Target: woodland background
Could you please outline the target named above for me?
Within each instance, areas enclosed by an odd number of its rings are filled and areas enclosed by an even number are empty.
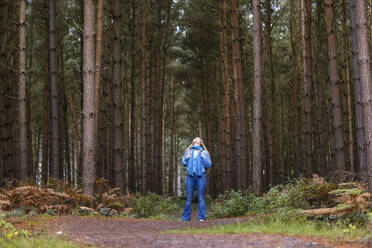
[[[27,180],[46,185],[55,179],[74,186],[82,185],[84,194],[93,195],[95,179],[103,178],[123,192],[154,192],[158,194],[181,195],[184,173],[180,160],[184,150],[195,136],[202,137],[211,155],[213,166],[208,175],[208,193],[215,196],[229,189],[244,190],[250,188],[260,195],[274,185],[288,183],[292,178],[309,177],[315,173],[328,178],[346,178],[368,182],[372,192],[372,106],[370,56],[372,29],[372,1],[356,0],[263,0],[177,0],[143,0],[139,1],[101,0],[63,0],[1,0],[0,8],[0,186],[14,179]]]

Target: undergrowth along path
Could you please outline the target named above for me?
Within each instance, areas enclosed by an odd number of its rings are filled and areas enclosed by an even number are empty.
[[[112,247],[116,248],[127,247],[152,247],[150,248],[164,247],[168,248],[175,247],[234,247],[267,248],[278,247],[285,248],[310,247],[314,248],[337,247],[343,248],[346,247],[366,247],[358,243],[333,243],[321,238],[305,238],[292,236],[261,234],[222,234],[215,235],[207,234],[166,234],[163,232],[174,229],[195,228],[203,228],[215,225],[222,225],[231,223],[249,221],[249,217],[241,218],[221,219],[202,222],[193,221],[189,222],[162,220],[147,220],[128,218],[77,217],[75,216],[54,217],[47,225],[51,234],[61,232],[73,241],[82,242],[87,242],[99,247]]]

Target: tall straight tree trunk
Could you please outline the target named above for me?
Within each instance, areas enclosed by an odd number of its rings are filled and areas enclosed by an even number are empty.
[[[352,102],[351,98],[352,98],[351,86],[350,77],[350,68],[349,63],[350,59],[348,51],[349,45],[349,33],[347,29],[347,1],[343,0],[341,4],[341,12],[342,34],[342,43],[341,48],[342,46],[342,58],[343,70],[342,74],[343,80],[346,86],[347,116],[347,120],[348,132],[346,132],[348,135],[348,155],[350,163],[350,169],[352,172],[356,172],[355,168],[354,143],[353,121]]]
[[[145,100],[146,121],[145,123],[146,129],[145,127],[146,149],[146,180],[147,190],[153,189],[153,171],[151,157],[152,153],[151,148],[152,144],[151,137],[152,139],[151,128],[151,106],[152,102],[151,95],[151,80],[153,73],[150,57],[151,57],[150,49],[149,47],[145,54],[149,54],[148,59],[146,62],[146,71]]]
[[[113,151],[114,181],[114,185],[122,190],[124,184],[123,179],[123,161],[124,163],[123,154],[123,118],[122,79],[122,75],[121,73],[122,69],[121,46],[120,42],[121,38],[121,0],[115,0],[113,8],[113,26],[114,30],[113,49],[113,102],[114,106],[113,121],[114,128],[113,141]]]
[[[65,163],[64,162],[65,158],[64,153],[65,129],[65,125],[64,119],[67,118],[64,111],[64,90],[65,86],[64,79],[64,62],[63,57],[64,45],[62,41],[58,46],[60,49],[58,64],[58,68],[59,74],[58,72],[59,92],[59,138],[60,136],[59,142],[60,156],[58,178],[63,182],[64,182],[66,178],[64,176],[65,172],[66,172],[64,167]]]
[[[131,119],[130,141],[129,162],[128,175],[129,185],[129,189],[132,193],[136,191],[136,183],[135,162],[134,158],[135,150],[135,132],[136,126],[135,117],[136,111],[135,113],[136,105],[136,60],[135,42],[136,30],[136,1],[132,0],[132,6],[131,29],[131,85],[131,115],[130,113]]]
[[[33,134],[31,126],[31,91],[31,84],[26,84],[26,107],[27,129],[27,137],[28,155],[27,159],[28,163],[27,167],[28,174],[27,176],[34,181],[35,181],[36,177],[35,176],[36,169],[34,161],[34,151],[32,147],[33,147],[33,139],[35,142],[37,137],[35,133]],[[34,21],[33,18],[30,22],[30,44],[34,44]],[[33,50],[33,46],[31,46],[28,62],[27,68],[33,68],[33,54],[34,54]],[[32,82],[33,78],[33,73],[30,73],[26,79],[26,81],[31,82]]]
[[[153,184],[154,182],[153,188],[156,193],[161,193],[162,164],[161,159],[161,128],[162,112],[161,95],[163,94],[162,90],[161,73],[161,41],[162,35],[161,12],[161,0],[157,0],[157,28],[155,50],[155,88],[154,125],[154,133],[153,140],[154,138],[153,147],[154,147],[153,152]]]
[[[247,165],[247,132],[246,113],[244,95],[244,90],[242,70],[241,61],[241,47],[239,33],[239,19],[238,6],[236,0],[231,0],[231,9],[232,31],[233,66],[234,84],[234,97],[236,109],[236,121],[237,125],[236,132],[236,145],[237,163],[239,175],[238,182],[238,189],[244,190],[248,187],[247,180],[247,176],[248,172]]]
[[[42,181],[44,185],[48,184],[48,177],[49,171],[48,173],[49,163],[49,138],[50,106],[50,90],[49,77],[48,62],[47,64],[48,58],[48,54],[46,51],[45,62],[44,86],[43,93],[44,91],[43,100],[43,131],[42,140],[43,138],[42,147]]]
[[[366,172],[367,165],[366,164],[366,154],[364,138],[364,131],[362,102],[361,81],[359,71],[358,56],[359,52],[358,47],[358,37],[356,27],[356,17],[357,19],[356,13],[355,0],[349,0],[349,7],[351,30],[352,28],[351,34],[352,38],[351,41],[353,57],[352,56],[353,66],[354,88],[355,101],[354,99],[355,105],[355,114],[356,124],[355,122],[357,148],[358,152],[359,170],[361,172]]]
[[[231,128],[230,105],[230,77],[228,63],[228,55],[227,32],[227,11],[226,0],[222,0],[222,25],[221,46],[222,66],[222,70],[223,96],[223,107],[224,127],[223,131],[224,143],[224,159],[222,163],[223,170],[222,181],[222,185],[223,191],[230,189],[232,185],[231,182],[232,178],[231,177]]]
[[[312,15],[312,11],[311,0],[301,0],[302,10],[302,31],[303,35],[302,40],[304,76],[305,94],[305,120],[306,124],[305,135],[305,174],[308,178],[312,173],[312,158],[313,154],[312,141],[312,84],[313,79],[312,70],[313,72],[312,63],[312,34],[311,29]]]
[[[142,33],[141,48],[141,59],[142,57],[141,66],[141,191],[144,195],[147,189],[146,182],[146,169],[147,161],[146,163],[147,152],[146,147],[147,149],[146,140],[146,119],[148,118],[146,114],[146,103],[145,105],[146,99],[146,0],[142,0],[141,4],[142,12],[141,20],[142,24],[141,33]]]
[[[333,119],[332,124],[333,122],[335,153],[335,168],[342,170],[346,170],[345,154],[344,141],[344,137],[342,111],[340,91],[339,84],[340,84],[338,68],[337,59],[337,49],[335,25],[335,20],[333,6],[333,0],[325,0],[325,9],[326,21],[328,36],[328,69],[331,86],[332,113]]]
[[[51,98],[51,144],[50,159],[51,163],[50,168],[52,169],[51,176],[56,179],[59,178],[59,158],[60,154],[59,141],[59,97],[57,79],[57,69],[56,46],[56,7],[55,0],[50,0],[49,3],[49,63]]]
[[[358,62],[361,85],[362,99],[364,123],[364,137],[366,153],[367,176],[369,187],[369,192],[372,193],[372,97],[371,78],[370,57],[368,39],[368,30],[367,9],[365,1],[355,1],[355,14],[356,18],[355,27],[354,27],[357,34],[358,52]]]
[[[254,78],[253,101],[253,134],[252,141],[253,145],[252,150],[252,174],[253,186],[254,192],[258,195],[262,194],[263,185],[262,184],[262,122],[261,124],[262,116],[262,106],[263,84],[262,46],[261,31],[261,11],[260,0],[252,0],[253,8],[253,36],[254,58]]]
[[[170,101],[170,142],[169,167],[169,172],[168,191],[169,195],[173,196],[174,194],[174,143],[174,109],[175,89],[175,83],[174,74],[172,74],[171,77]]]
[[[99,109],[100,83],[101,70],[102,60],[102,45],[103,23],[103,16],[104,0],[98,0],[97,13],[97,29],[96,42],[95,61],[96,65],[95,78],[95,132],[97,135],[98,131]],[[97,173],[98,172],[103,170],[100,168],[96,168]],[[100,165],[100,162],[95,165]]]
[[[162,137],[161,146],[161,168],[158,168],[162,170],[161,179],[162,184],[159,193],[163,193],[163,191],[166,187],[166,177],[165,172],[166,174],[165,159],[165,127],[166,111],[166,107],[164,103],[165,80],[166,76],[166,68],[168,44],[168,40],[170,24],[172,0],[168,0],[166,6],[167,6],[166,10],[166,22],[164,30],[162,32],[164,35],[164,41],[161,47],[161,52],[163,56],[162,59],[161,85],[160,103],[161,109],[161,114],[160,119],[162,128],[160,130],[161,132],[160,137]]]
[[[291,119],[293,135],[292,137],[293,141],[293,146],[295,153],[295,157],[294,172],[296,178],[300,175],[300,169],[301,163],[299,142],[298,121],[298,101],[297,103],[298,95],[298,78],[297,55],[297,33],[296,29],[297,25],[296,16],[295,4],[295,0],[291,0],[291,8],[290,12],[291,18],[290,22],[291,36],[291,40],[292,62],[292,91],[291,102],[293,107],[292,112]]]
[[[61,61],[60,59],[61,75],[61,106],[63,115],[62,116],[62,121],[61,129],[63,126],[63,134],[64,134],[61,139],[61,141],[63,137],[63,141],[61,144],[62,147],[61,152],[62,156],[64,153],[64,163],[60,163],[62,165],[65,164],[65,168],[64,172],[65,176],[64,180],[68,185],[71,181],[71,172],[70,149],[70,141],[69,134],[68,129],[69,131],[68,112],[68,102],[66,94],[66,89],[64,75],[65,71],[64,66],[64,58],[63,54],[64,48],[63,42],[60,47],[60,53]],[[62,174],[63,172],[63,167],[61,166],[62,168]],[[61,176],[63,179],[63,174]]]
[[[84,0],[84,20],[83,33],[84,31],[83,40],[83,114],[82,152],[83,186],[83,193],[88,195],[93,196],[95,183],[95,153],[96,149],[95,142],[96,144],[95,129],[95,52],[95,0]]]
[[[68,111],[68,107],[67,100],[68,102],[65,91],[64,89],[63,96],[63,104],[64,120],[63,118],[64,124],[64,142],[65,150],[64,148],[65,157],[66,171],[65,169],[66,177],[67,177],[66,180],[69,185],[72,181],[71,170],[71,165],[70,150],[71,152],[70,145],[70,136],[68,130],[69,130],[68,115],[67,117]]]
[[[103,94],[99,97],[97,102],[99,106],[98,121],[97,139],[98,141],[97,146],[96,163],[97,163],[96,167],[98,171],[96,171],[97,178],[102,178],[109,179],[108,169],[110,166],[109,159],[110,161],[111,148],[108,144],[110,143],[109,138],[111,129],[109,127],[109,122],[106,120],[111,120],[110,110],[111,108],[110,103],[111,95],[110,91],[111,83],[109,76],[109,70],[104,70],[102,73],[102,83],[99,88],[98,94]],[[105,32],[104,43],[104,48],[102,51],[102,56],[104,60],[103,63],[106,67],[110,67],[111,54],[112,30],[108,30]],[[108,15],[107,18],[111,18]],[[110,184],[113,181],[109,181]],[[97,80],[97,73],[96,78]],[[96,50],[97,53],[97,47]]]
[[[20,131],[19,138],[20,152],[19,156],[20,168],[20,179],[24,181],[27,177],[28,161],[28,157],[27,130],[26,96],[26,33],[25,27],[26,11],[26,4],[24,0],[19,0],[19,55],[19,84],[18,93],[19,115]]]
[[[265,0],[265,26],[264,33],[266,58],[266,62],[268,73],[267,99],[266,105],[267,107],[267,126],[268,160],[268,178],[269,178],[268,182],[270,185],[274,185],[274,175],[275,171],[274,158],[274,146],[273,142],[274,132],[274,120],[273,116],[274,110],[274,86],[275,86],[273,62],[272,59],[272,48],[271,25],[271,16],[272,12],[271,5],[271,0]],[[282,177],[284,175],[279,175]]]

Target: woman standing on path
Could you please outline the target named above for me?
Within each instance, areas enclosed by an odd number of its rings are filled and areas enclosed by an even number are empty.
[[[186,199],[185,208],[182,217],[182,221],[190,221],[191,217],[192,205],[192,201],[195,188],[197,189],[198,201],[198,217],[199,221],[204,221],[206,217],[206,208],[205,203],[204,196],[206,189],[206,169],[211,168],[211,162],[209,154],[200,137],[195,137],[191,145],[187,148],[182,161],[183,165],[187,167],[186,190]]]

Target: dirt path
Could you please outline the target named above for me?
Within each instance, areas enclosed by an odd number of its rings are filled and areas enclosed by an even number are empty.
[[[249,218],[242,218],[211,220],[200,223],[196,221],[189,222],[156,220],[144,220],[127,218],[123,219],[66,216],[64,217],[57,217],[47,224],[51,233],[62,232],[73,240],[80,242],[88,242],[96,246],[103,247],[119,248],[126,247],[160,247],[164,248],[179,247],[238,247],[261,248],[272,248],[276,247],[285,248],[310,247],[314,248],[335,247],[364,247],[359,244],[344,243],[332,244],[325,240],[318,238],[314,238],[308,239],[291,236],[258,234],[225,235],[187,234],[163,234],[162,232],[167,230],[191,227],[196,228],[200,228],[237,222],[249,221]]]

